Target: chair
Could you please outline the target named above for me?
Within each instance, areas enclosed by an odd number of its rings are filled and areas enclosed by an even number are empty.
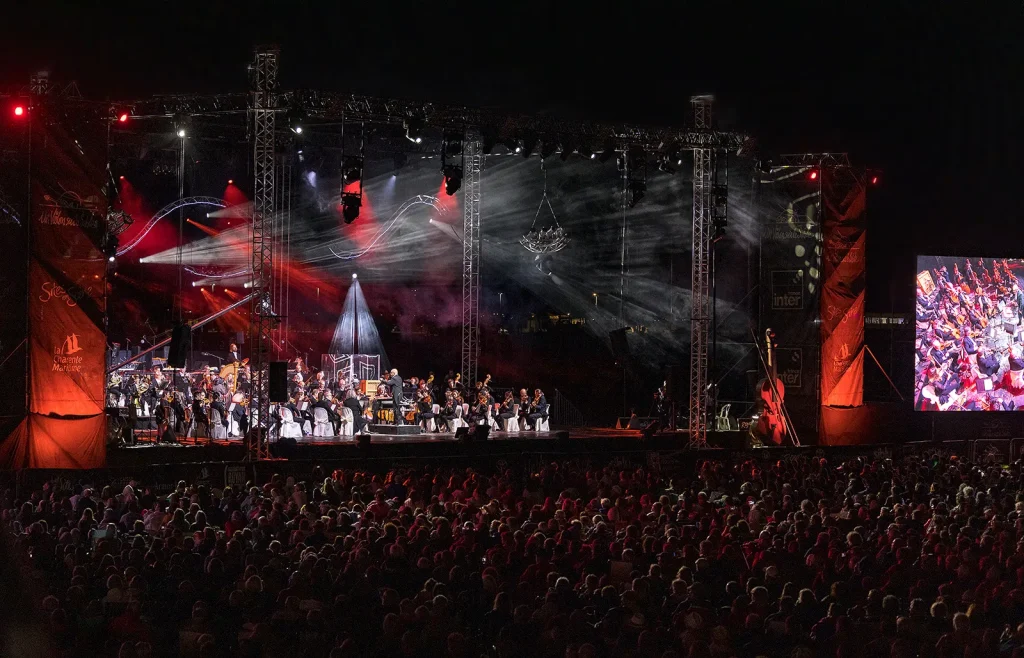
[[[729,415],[731,407],[731,403],[722,405],[715,419],[715,427],[716,431],[728,431],[732,429]]]
[[[233,411],[236,403],[231,403],[227,409],[228,417],[228,422],[227,431],[228,437],[237,437],[241,435],[239,426],[234,416]]]
[[[463,420],[463,406],[459,405],[454,408],[455,416],[451,423],[451,429],[453,433],[457,431],[458,428],[469,425]]]
[[[495,403],[488,408],[488,420],[492,431],[499,431],[500,428],[498,422],[498,414],[500,410],[500,404]]]
[[[517,403],[512,405],[512,415],[510,418],[504,419],[503,426],[504,424],[503,430],[507,433],[518,433],[520,429],[519,422],[519,405]]]
[[[541,418],[536,421],[535,432],[550,432],[549,418],[548,415],[550,405],[545,405],[541,412],[542,414]]]
[[[291,410],[285,407],[279,407],[279,413],[281,420],[281,424],[279,432],[280,437],[285,438],[301,438],[302,432],[300,425],[294,419]]]
[[[223,420],[218,409],[211,409],[210,416],[210,434],[212,439],[224,439],[228,438],[227,431],[223,424]]]
[[[313,434],[314,437],[334,437],[334,432],[333,427],[329,419],[327,411],[321,407],[315,407],[313,410],[314,421]]]
[[[340,415],[341,417],[341,421],[339,434],[342,436],[353,436],[354,432],[354,418],[351,409],[346,407],[342,407]]]

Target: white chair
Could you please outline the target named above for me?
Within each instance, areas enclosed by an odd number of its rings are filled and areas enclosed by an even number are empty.
[[[431,408],[431,412],[436,416],[433,418],[425,418],[421,420],[419,424],[426,432],[433,433],[437,433],[437,428],[436,417],[439,412],[440,406],[434,403]]]
[[[342,407],[341,412],[341,422],[339,435],[344,436],[353,436],[354,432],[354,419],[352,411],[347,407]]]
[[[228,419],[227,433],[229,437],[237,437],[241,435],[239,426],[234,416],[233,411],[236,403],[232,402],[227,409]]]
[[[488,408],[488,420],[492,431],[498,431],[500,428],[498,422],[498,414],[500,410],[500,404],[495,404]]]
[[[329,419],[327,411],[320,407],[316,407],[313,411],[314,420],[313,437],[334,437],[334,432],[333,427]]]
[[[457,406],[454,408],[455,416],[451,423],[451,429],[453,433],[460,427],[468,426],[468,425],[463,418],[463,406]]]
[[[548,417],[549,405],[545,405],[545,406],[541,412],[543,414],[540,419],[537,420],[535,428],[535,432],[550,432],[549,418]]]
[[[225,427],[219,410],[217,409],[212,409],[210,413],[210,430],[211,438],[216,439],[227,439],[227,431]]]
[[[731,408],[731,403],[722,405],[715,420],[715,427],[716,431],[727,431],[731,430],[731,424],[729,416]]]
[[[507,433],[518,433],[520,429],[519,422],[519,406],[517,402],[511,408],[512,415],[510,418],[504,419],[503,426],[504,424],[503,430]]]
[[[302,432],[300,425],[294,419],[291,410],[285,407],[279,407],[279,413],[281,420],[281,426],[279,432],[281,438],[301,438]]]

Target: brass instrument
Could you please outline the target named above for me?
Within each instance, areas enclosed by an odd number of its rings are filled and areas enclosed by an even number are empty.
[[[119,372],[116,371],[111,374],[109,386],[119,386],[122,382],[122,378]]]

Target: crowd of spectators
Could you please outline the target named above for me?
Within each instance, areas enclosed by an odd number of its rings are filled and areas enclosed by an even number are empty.
[[[170,495],[131,485],[114,490],[99,483],[2,495],[2,519],[52,655],[139,658],[179,656],[524,658],[862,656],[957,658],[1024,655],[1024,507],[1021,465],[980,464],[953,457],[831,460],[803,455],[782,460],[707,461],[689,473],[668,477],[647,471],[556,463],[532,472],[421,467],[381,473],[313,470],[306,478],[281,477],[224,490],[180,482]]]

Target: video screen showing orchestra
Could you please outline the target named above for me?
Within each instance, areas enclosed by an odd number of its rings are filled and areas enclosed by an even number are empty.
[[[1024,276],[1024,259],[963,258],[920,256],[917,262],[916,291],[915,386],[915,409],[927,411],[1007,411],[1024,410],[1024,292],[1021,281]]]

